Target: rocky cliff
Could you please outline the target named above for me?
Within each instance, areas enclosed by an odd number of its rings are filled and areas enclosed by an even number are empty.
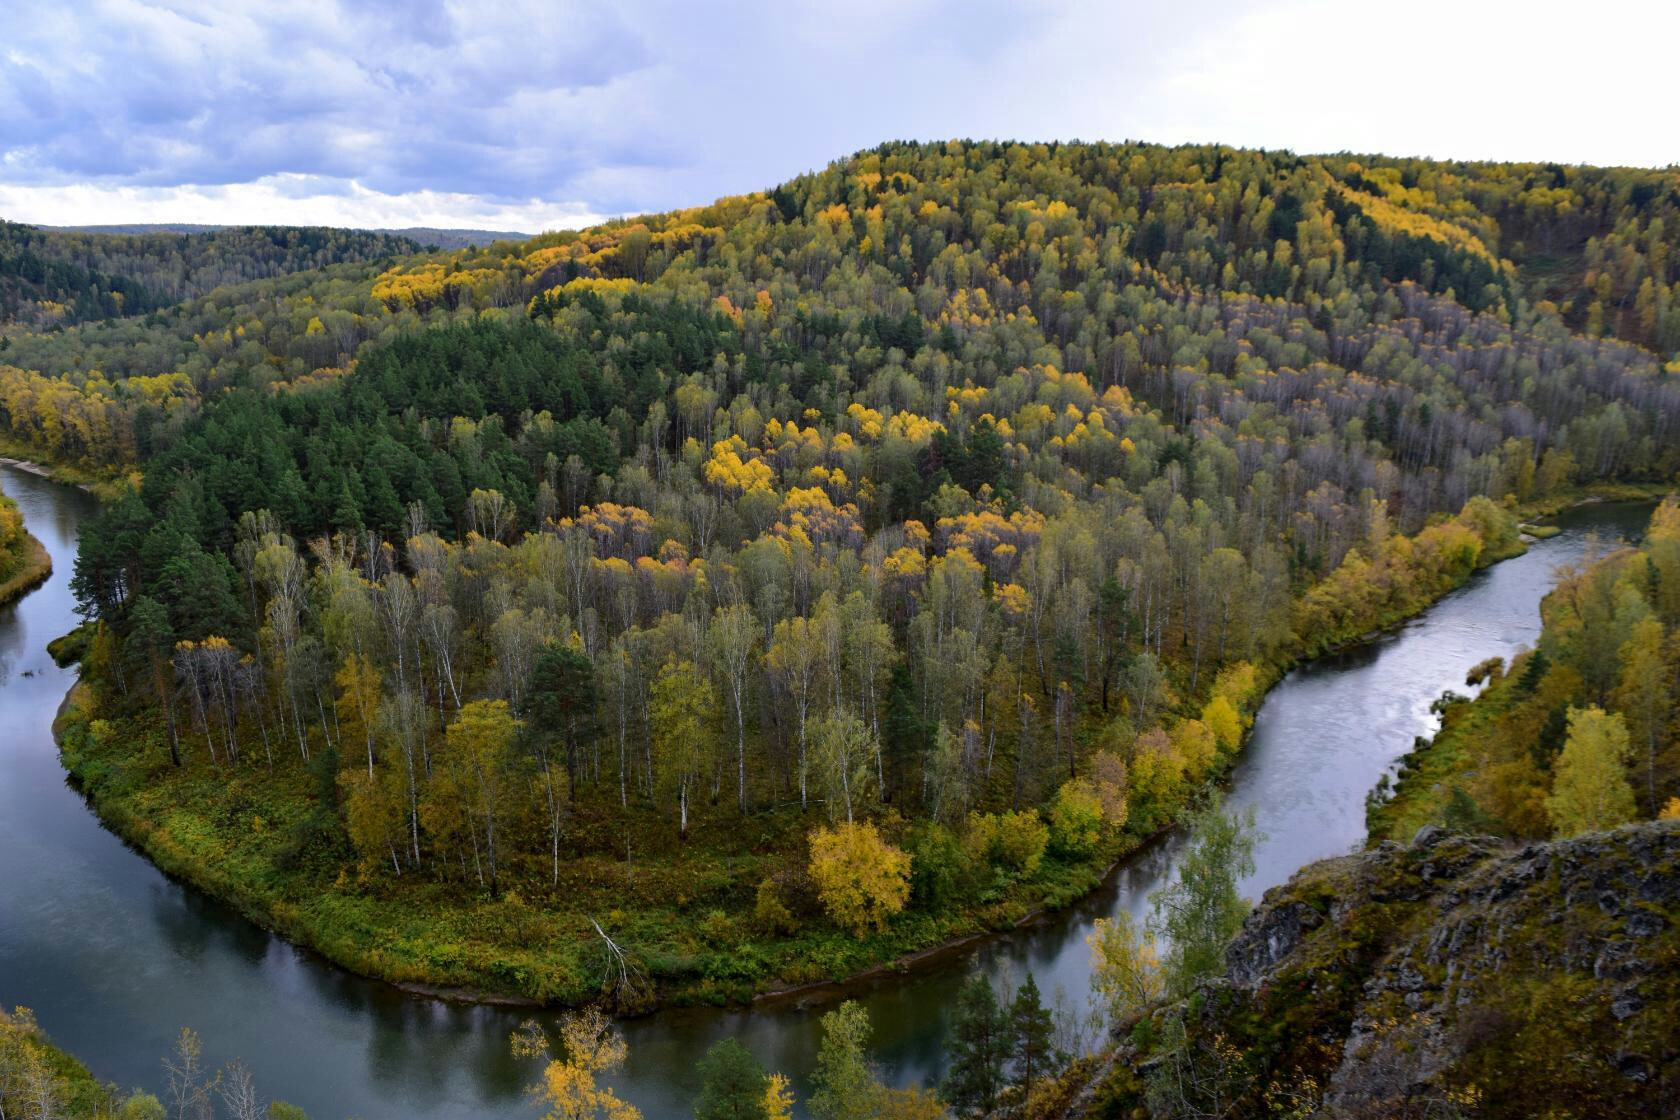
[[[1182,1004],[1161,1008],[1135,1025],[1093,1103],[1092,1114],[1349,1117],[1680,1117],[1680,823],[1670,821],[1525,847],[1425,828],[1414,840],[1312,865],[1265,897],[1227,952],[1227,974]]]

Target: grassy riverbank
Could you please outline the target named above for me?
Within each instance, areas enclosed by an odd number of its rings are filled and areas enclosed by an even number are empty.
[[[0,607],[13,602],[49,579],[53,567],[51,557],[45,547],[32,535],[26,533],[9,555],[0,555]]]
[[[953,940],[1012,927],[1039,909],[1065,906],[1095,888],[1108,865],[1147,837],[1124,831],[1082,859],[1048,855],[1034,874],[976,883],[968,903],[911,909],[882,933],[857,938],[801,911],[774,921],[755,915],[758,883],[799,870],[809,818],[793,808],[757,812],[742,820],[727,810],[698,820],[686,845],[674,839],[625,855],[621,837],[671,834],[660,814],[581,809],[572,835],[602,837],[602,846],[586,844],[561,863],[561,884],[545,897],[486,898],[447,883],[359,878],[346,852],[326,844],[315,820],[318,778],[301,765],[241,766],[212,772],[171,768],[158,749],[158,729],[125,720],[122,735],[102,719],[92,687],[77,685],[57,723],[66,767],[103,820],[166,871],[232,904],[254,920],[364,975],[458,994],[577,1004],[598,993],[606,961],[592,919],[635,953],[662,1002],[720,1003],[791,985],[837,980]],[[909,845],[910,828],[888,815],[883,831]]]
[[[130,1095],[98,1081],[81,1061],[52,1044],[27,1008],[0,1009],[0,1117],[50,1117],[56,1120],[142,1120],[163,1115],[160,1105],[155,1113],[147,1108],[158,1105],[156,1099],[141,1093]]]
[[[96,471],[52,459],[27,444],[0,433],[0,464],[5,464],[56,482],[86,490],[106,499],[112,498],[139,476],[126,479],[117,473]]]
[[[1643,600],[1646,591],[1663,585],[1661,568],[1646,552],[1628,550],[1610,554],[1544,596],[1539,608],[1543,628],[1535,649],[1516,654],[1509,662],[1478,666],[1467,685],[1485,679],[1485,688],[1472,699],[1450,694],[1440,702],[1441,729],[1402,758],[1396,778],[1373,795],[1367,813],[1369,842],[1406,841],[1426,824],[1523,836],[1546,834],[1545,794],[1574,707],[1602,702],[1625,727],[1641,710],[1624,664],[1634,658],[1631,619],[1652,620],[1661,617],[1661,601],[1655,608]],[[1650,774],[1673,767],[1663,743],[1665,719],[1652,719]],[[1643,813],[1653,815],[1662,808],[1663,797],[1653,776],[1651,788],[1642,791]],[[1649,492],[1623,488],[1614,494],[1618,501],[1651,497]],[[1661,711],[1667,691],[1657,690],[1654,710]],[[1653,664],[1662,665],[1661,642],[1656,641]],[[1630,561],[1636,561],[1632,578],[1623,578]]]
[[[0,493],[0,607],[13,602],[45,581],[52,572],[52,559],[45,546],[25,529],[20,511],[13,500]]]
[[[644,970],[653,1003],[726,1003],[793,987],[845,980],[978,935],[1011,929],[1041,912],[1069,905],[1097,887],[1108,869],[1167,827],[1208,783],[1222,780],[1236,753],[1222,750],[1191,781],[1170,785],[1151,800],[1135,790],[1127,824],[1078,856],[1051,848],[1034,868],[1013,871],[976,860],[888,808],[878,821],[886,838],[912,853],[915,891],[910,906],[882,931],[856,937],[825,918],[805,879],[805,838],[813,817],[788,804],[739,816],[725,808],[701,814],[686,843],[679,841],[665,811],[583,801],[568,824],[559,883],[546,882],[544,862],[535,853],[507,871],[520,888],[493,896],[419,875],[370,875],[359,869],[338,822],[334,759],[307,765],[285,757],[270,767],[254,743],[234,766],[170,766],[161,712],[123,707],[88,683],[71,693],[58,724],[64,763],[101,818],[163,869],[232,904],[253,920],[355,971],[403,985],[465,997],[576,1003],[597,997],[610,966],[600,927]],[[1312,635],[1269,664],[1255,665],[1238,714],[1245,729],[1265,693],[1298,659],[1344,645],[1408,617],[1462,583],[1487,558],[1522,549],[1508,518],[1487,530],[1489,549],[1467,516],[1388,543],[1372,561],[1351,560],[1298,604],[1297,622]],[[778,883],[774,905],[760,904],[760,885]]]

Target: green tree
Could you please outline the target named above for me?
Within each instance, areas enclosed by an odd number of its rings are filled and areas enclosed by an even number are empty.
[[[519,727],[505,700],[481,700],[465,704],[445,732],[444,747],[434,758],[434,769],[421,810],[429,831],[460,836],[470,846],[479,881],[493,894],[499,891],[502,849],[502,826],[515,815],[513,772],[513,749]]]
[[[1176,880],[1153,894],[1151,899],[1161,929],[1169,945],[1164,965],[1168,991],[1177,996],[1187,995],[1198,979],[1220,972],[1224,948],[1238,932],[1251,906],[1238,892],[1239,880],[1253,872],[1255,839],[1252,810],[1236,816],[1227,815],[1218,797],[1188,818],[1185,827],[1192,837],[1181,859]]]
[[[572,646],[557,642],[551,642],[545,645],[532,666],[530,682],[526,692],[524,717],[537,728],[540,737],[550,741],[558,739],[563,745],[570,796],[576,797],[576,779],[584,744],[595,734],[596,690],[594,666],[588,655]]]
[[[703,777],[712,756],[712,742],[706,722],[715,708],[715,694],[710,683],[692,662],[672,659],[661,669],[652,686],[649,707],[655,772],[661,787],[676,794],[679,810],[679,837],[687,839],[692,786]]]
[[[1054,1043],[1055,1025],[1050,1011],[1044,1006],[1039,989],[1030,970],[1023,984],[1017,989],[1008,1011],[1013,1063],[1013,1082],[1028,1096],[1037,1082],[1056,1073],[1060,1063]]]
[[[855,716],[841,711],[814,721],[811,756],[812,767],[831,819],[853,821],[857,809],[872,801],[878,790],[877,773],[873,765],[876,748],[875,740],[868,726]]]
[[[809,1103],[812,1114],[819,1120],[873,1120],[873,1098],[876,1087],[867,1052],[871,1030],[867,1012],[854,1001],[848,1001],[821,1018],[822,1039],[817,1056],[817,1067],[813,1077],[814,1091]]]
[[[553,641],[545,646],[533,665],[530,683],[525,692],[526,738],[530,744],[542,786],[549,831],[552,882],[558,885],[560,841],[569,804],[576,801],[576,779],[584,740],[594,735],[596,696],[594,665],[584,652]],[[561,793],[552,746],[558,740],[563,746],[566,790]]]
[[[727,1038],[711,1047],[700,1061],[697,1068],[702,1085],[694,1107],[695,1120],[768,1120],[767,1101],[768,1076],[762,1066],[737,1039]]]
[[[1643,756],[1645,799],[1653,814],[1659,806],[1658,771],[1674,709],[1674,671],[1666,655],[1663,624],[1656,618],[1646,618],[1635,624],[1619,655],[1622,671],[1615,699],[1629,726],[1630,736]]]
[[[129,611],[129,633],[124,652],[136,653],[143,659],[147,676],[159,704],[165,711],[169,736],[171,764],[178,768],[182,766],[173,692],[173,676],[170,657],[175,645],[175,638],[167,612],[162,605],[149,596],[139,595],[134,599]]]
[[[1569,709],[1567,738],[1556,763],[1551,794],[1545,803],[1555,836],[1564,837],[1613,828],[1635,817],[1634,797],[1628,776],[1629,734],[1621,716],[1595,706]]]
[[[1010,1016],[999,1004],[989,979],[976,971],[964,983],[955,1001],[947,1050],[949,1069],[939,1093],[957,1114],[983,1116],[997,1109],[999,1093],[1005,1085],[1004,1068],[1012,1049]]]

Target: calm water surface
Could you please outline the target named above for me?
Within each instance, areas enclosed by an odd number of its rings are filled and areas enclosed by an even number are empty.
[[[30,1005],[55,1040],[85,1060],[100,1078],[161,1091],[161,1059],[182,1025],[200,1031],[211,1063],[245,1058],[264,1092],[305,1107],[315,1119],[535,1116],[521,1089],[535,1070],[508,1055],[507,1037],[521,1015],[512,1011],[444,1004],[352,976],[252,925],[228,909],[167,878],[102,827],[64,780],[49,727],[74,674],[53,666],[45,644],[77,623],[68,587],[79,524],[95,506],[82,492],[0,465],[0,481],[55,559],[52,581],[10,608],[0,608],[0,1005]],[[1309,861],[1347,851],[1363,840],[1363,796],[1418,736],[1434,730],[1429,704],[1477,662],[1533,642],[1539,630],[1538,604],[1558,565],[1580,559],[1594,533],[1610,539],[1639,533],[1650,506],[1588,506],[1560,518],[1565,532],[1482,574],[1395,634],[1293,673],[1268,696],[1232,782],[1229,803],[1254,809],[1264,834],[1248,889],[1255,897]],[[996,941],[945,968],[878,984],[858,995],[872,1013],[881,1064],[892,1081],[932,1083],[942,1075],[942,1041],[956,990],[969,966],[1017,979],[1030,969],[1043,990],[1083,1006],[1090,970],[1084,937],[1095,918],[1123,909],[1142,915],[1150,892],[1169,874],[1177,843],[1167,842],[1146,853],[1082,905],[1042,926]],[[730,1034],[803,1086],[812,1065],[822,1004],[740,1012],[676,1010],[625,1024],[631,1055],[619,1089],[651,1118],[688,1116],[694,1059]]]

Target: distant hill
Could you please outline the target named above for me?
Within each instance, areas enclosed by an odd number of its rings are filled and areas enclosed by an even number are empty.
[[[407,227],[402,228],[355,229],[351,232],[409,238],[421,245],[445,249],[456,249],[486,246],[498,241],[526,241],[535,235],[525,232],[433,227]],[[199,234],[243,227],[180,223],[133,224],[38,227],[43,229],[82,233],[138,235],[164,233]],[[311,228],[307,227],[264,227],[269,228]]]
[[[63,229],[0,221],[0,325],[42,329],[88,321],[146,314],[203,294],[221,286],[279,277],[340,264],[385,260],[411,256],[433,246],[443,248],[454,231],[426,231],[425,241],[396,233],[303,227],[122,226]]]
[[[455,249],[487,246],[499,241],[520,242],[530,240],[535,234],[522,232],[469,229],[447,229],[427,227],[409,227],[365,231],[409,238],[424,245],[435,246],[440,249]]]

